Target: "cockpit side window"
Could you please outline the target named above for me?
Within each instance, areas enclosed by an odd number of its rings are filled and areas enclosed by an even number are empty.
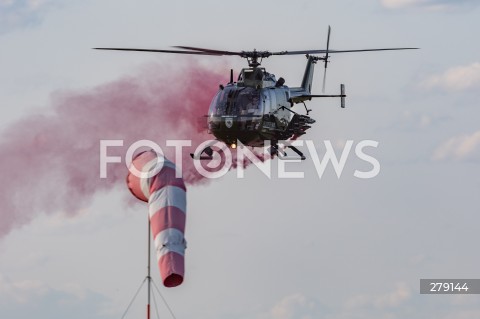
[[[217,108],[219,99],[222,94],[223,90],[221,90],[217,92],[217,93],[212,100],[212,101],[209,108],[209,114],[212,115],[217,115]]]

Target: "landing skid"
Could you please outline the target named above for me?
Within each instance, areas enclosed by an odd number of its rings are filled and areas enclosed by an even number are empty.
[[[273,155],[277,155],[278,159],[282,160],[295,159],[305,160],[306,158],[302,152],[297,148],[295,146],[289,145],[285,147],[293,150],[299,157],[300,158],[296,158],[288,156],[286,152],[280,149],[279,148],[277,144],[273,144],[270,148],[270,154]]]
[[[269,151],[272,156],[277,155],[278,159],[283,160],[296,159],[305,160],[306,158],[302,152],[296,147],[288,144],[285,148],[289,148],[295,152],[299,157],[297,158],[289,156],[286,152],[278,147],[278,144],[272,144]],[[194,153],[190,153],[191,158],[195,160],[213,160],[213,150],[209,145],[199,153],[195,154]]]
[[[198,154],[190,153],[191,158],[195,160],[213,160],[213,149],[209,146],[204,149]],[[205,153],[207,155],[201,155]]]

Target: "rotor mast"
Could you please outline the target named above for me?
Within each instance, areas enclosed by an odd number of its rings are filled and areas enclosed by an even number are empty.
[[[256,68],[261,65],[262,59],[268,57],[272,54],[271,53],[267,51],[258,51],[255,49],[252,51],[242,51],[240,56],[247,59],[249,66],[249,67]]]

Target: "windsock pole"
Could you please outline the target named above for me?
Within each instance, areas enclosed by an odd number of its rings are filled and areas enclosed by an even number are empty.
[[[148,250],[147,252],[148,256],[147,261],[148,259],[147,270],[147,276],[148,284],[147,282],[148,287],[147,302],[147,319],[150,319],[150,314],[151,286],[151,279],[152,281],[151,274],[151,231],[150,218],[147,214],[148,218]]]

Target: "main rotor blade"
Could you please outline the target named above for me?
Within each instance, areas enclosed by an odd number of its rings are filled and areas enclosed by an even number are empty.
[[[218,55],[242,55],[242,52],[238,52],[219,50],[209,49],[205,48],[201,48],[185,46],[173,46],[176,48],[180,48],[182,49],[195,51],[213,54]]]
[[[369,49],[351,50],[330,50],[329,53],[340,53],[357,52],[361,52],[380,51],[385,51],[404,50],[411,50],[420,49],[418,48],[383,48],[379,49]]]
[[[145,49],[125,48],[94,48],[92,49],[101,50],[107,50],[126,51],[147,52],[171,53],[178,54],[183,54],[204,55],[210,55],[219,56],[220,54],[211,53],[203,52],[188,51],[178,50],[165,50],[149,49]]]
[[[407,50],[420,49],[418,48],[381,48],[379,49],[370,49],[348,50],[328,50],[328,53],[339,53],[356,52],[360,52],[381,51],[402,50]],[[288,51],[272,52],[272,55],[290,55],[309,54],[314,54],[327,53],[327,50],[301,50],[299,51]]]

